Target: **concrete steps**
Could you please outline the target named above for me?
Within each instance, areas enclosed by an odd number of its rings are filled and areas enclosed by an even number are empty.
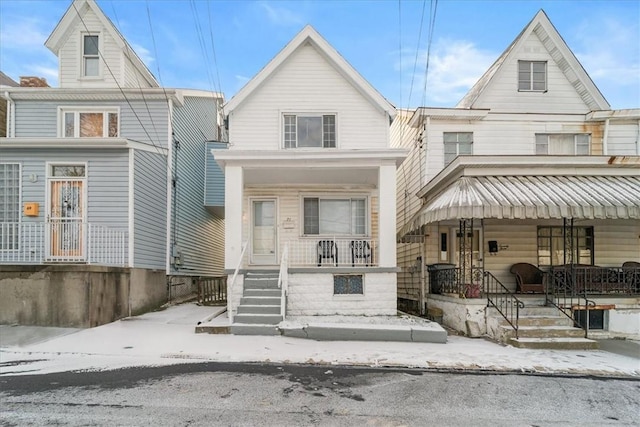
[[[488,316],[493,318],[492,323],[498,325],[493,329],[494,337],[499,341],[519,348],[542,349],[556,349],[581,350],[598,349],[597,341],[584,338],[584,331],[580,328],[574,326],[573,321],[560,312],[554,307],[544,306],[538,301],[525,301],[525,307],[519,310],[518,333],[518,339],[514,330],[497,311],[489,312]]]
[[[278,287],[278,271],[253,271],[247,273],[244,280],[243,295],[230,328],[231,333],[237,335],[279,335],[280,331],[277,326],[283,319],[281,313],[281,291]]]

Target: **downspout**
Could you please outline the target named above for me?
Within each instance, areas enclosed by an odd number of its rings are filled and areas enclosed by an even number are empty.
[[[603,136],[603,143],[602,141],[603,149],[603,155],[607,155],[608,153],[608,138],[609,130],[610,118],[605,119],[605,124]]]
[[[15,137],[15,103],[10,96],[8,91],[4,91],[4,96],[7,101],[7,126],[6,133],[7,131],[6,137]]]

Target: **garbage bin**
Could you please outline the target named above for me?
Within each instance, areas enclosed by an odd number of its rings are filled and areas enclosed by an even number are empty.
[[[443,283],[443,276],[437,273],[443,270],[455,269],[455,264],[445,263],[437,263],[433,264],[427,265],[427,269],[429,276],[430,293],[437,294],[441,294],[441,291]]]

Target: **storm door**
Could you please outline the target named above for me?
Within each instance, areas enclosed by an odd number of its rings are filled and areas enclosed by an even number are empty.
[[[276,203],[276,199],[263,199],[259,200],[252,200],[251,205],[252,226],[251,233],[251,262],[254,264],[273,265],[277,264],[277,256]]]

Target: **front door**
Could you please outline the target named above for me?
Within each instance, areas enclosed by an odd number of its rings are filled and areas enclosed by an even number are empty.
[[[252,200],[251,207],[252,226],[251,233],[251,264],[273,265],[277,264],[277,242],[276,199],[262,199],[260,200]]]
[[[84,261],[86,247],[85,243],[86,229],[84,206],[85,202],[85,167],[75,165],[71,166],[67,165],[62,166],[54,165],[51,169],[49,181],[49,199],[47,205],[47,260],[52,261]]]

